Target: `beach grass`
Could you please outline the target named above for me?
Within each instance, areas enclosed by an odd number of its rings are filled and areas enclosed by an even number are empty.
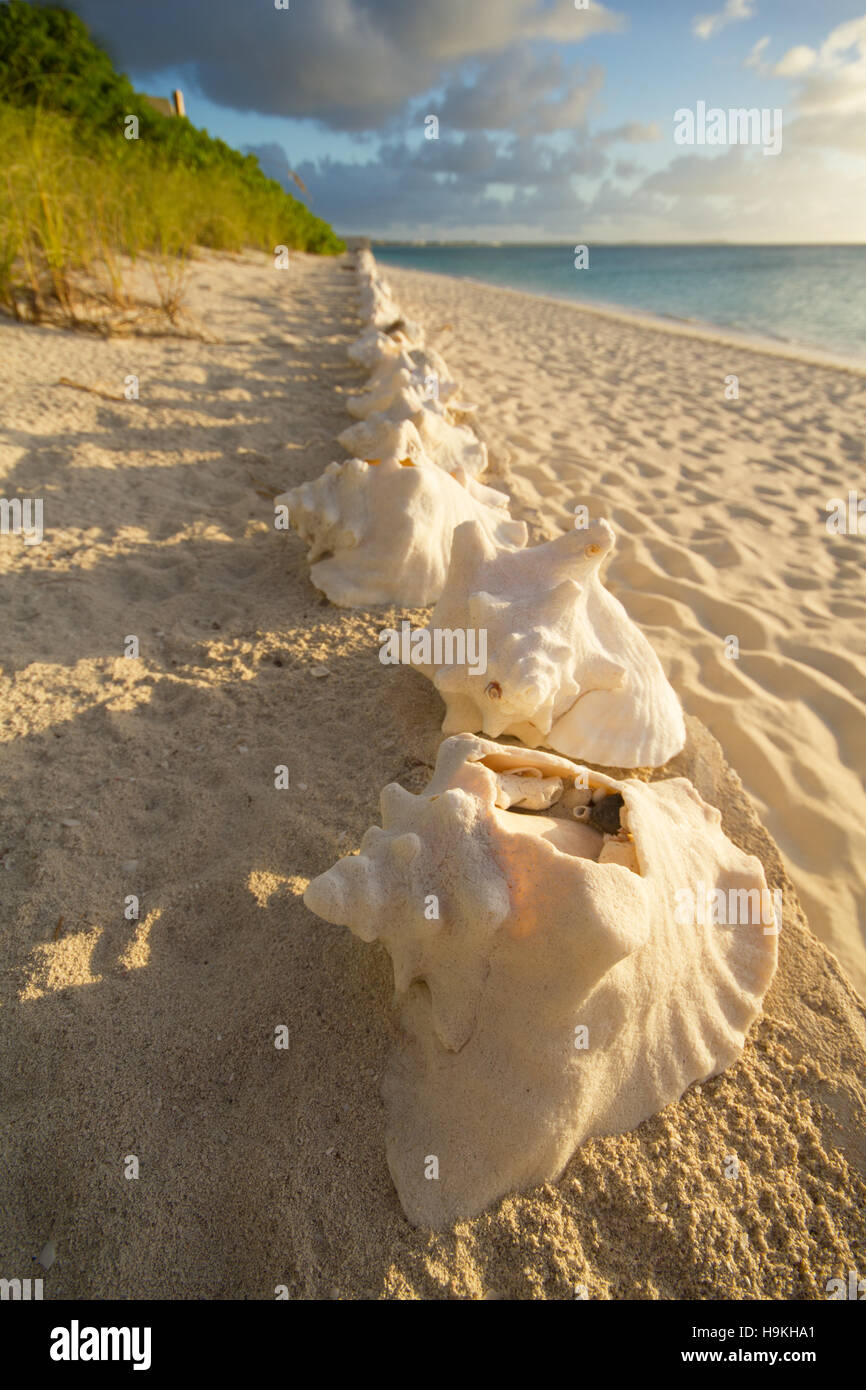
[[[253,247],[273,254],[276,247],[328,254],[345,249],[328,224],[264,173],[254,155],[241,153],[183,117],[160,114],[117,70],[78,17],[65,9],[34,7],[12,0],[0,7],[0,306],[17,318],[34,321],[46,318],[79,327],[92,323],[97,304],[102,328],[112,307],[130,310],[129,265],[141,259],[149,264],[160,310],[174,320],[182,304],[185,269],[196,246],[231,252]]]
[[[101,134],[84,142],[75,120],[42,107],[22,108],[0,103],[0,304],[17,319],[38,320],[50,315],[74,327],[87,319],[94,299],[123,309],[130,307],[123,258],[148,260],[161,306],[171,318],[178,307],[185,265],[196,246],[234,252],[253,247],[272,253],[276,245],[316,252],[342,249],[327,226],[255,169],[251,178],[222,164],[196,167],[174,161],[164,149],[118,135]]]

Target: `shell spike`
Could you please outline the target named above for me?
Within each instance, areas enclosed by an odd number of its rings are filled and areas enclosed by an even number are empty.
[[[397,783],[390,783],[382,791],[380,797],[380,804],[383,826],[386,830],[391,828],[393,824],[399,824],[404,814],[411,813],[410,808],[415,802],[415,796]]]

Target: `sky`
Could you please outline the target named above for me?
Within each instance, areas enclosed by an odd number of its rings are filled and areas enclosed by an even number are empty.
[[[866,2],[844,0],[625,0],[607,5],[587,0],[289,0],[181,0],[67,0],[138,88],[159,96],[182,87],[190,120],[235,146],[256,153],[266,171],[297,193],[287,169],[301,177],[311,208],[341,232],[398,240],[730,242],[866,242]],[[674,133],[688,134],[681,111],[697,113],[700,102],[708,109],[756,108],[767,113],[764,143],[678,144]],[[782,141],[777,153],[764,154],[774,122]],[[710,136],[731,137],[716,124]]]

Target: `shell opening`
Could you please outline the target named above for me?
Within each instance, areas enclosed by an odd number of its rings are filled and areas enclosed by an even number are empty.
[[[636,844],[629,828],[627,808],[622,794],[608,787],[584,788],[566,788],[562,776],[545,775],[538,770],[525,767],[496,766],[506,760],[494,757],[482,760],[496,778],[496,814],[516,826],[519,817],[523,831],[536,832],[562,852],[602,864],[618,864],[641,876]]]

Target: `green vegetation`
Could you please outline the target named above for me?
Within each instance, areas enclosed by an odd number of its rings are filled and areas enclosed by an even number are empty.
[[[64,322],[82,323],[82,294],[126,308],[121,258],[148,258],[164,309],[172,318],[178,309],[184,267],[195,245],[231,251],[252,247],[272,252],[276,245],[319,253],[337,253],[345,249],[330,227],[263,173],[254,156],[244,156],[183,118],[159,115],[115,69],[77,16],[63,9],[34,9],[20,0],[0,5],[0,302],[17,317],[36,318],[59,311]],[[138,119],[138,139],[126,138],[134,126],[129,117]]]

